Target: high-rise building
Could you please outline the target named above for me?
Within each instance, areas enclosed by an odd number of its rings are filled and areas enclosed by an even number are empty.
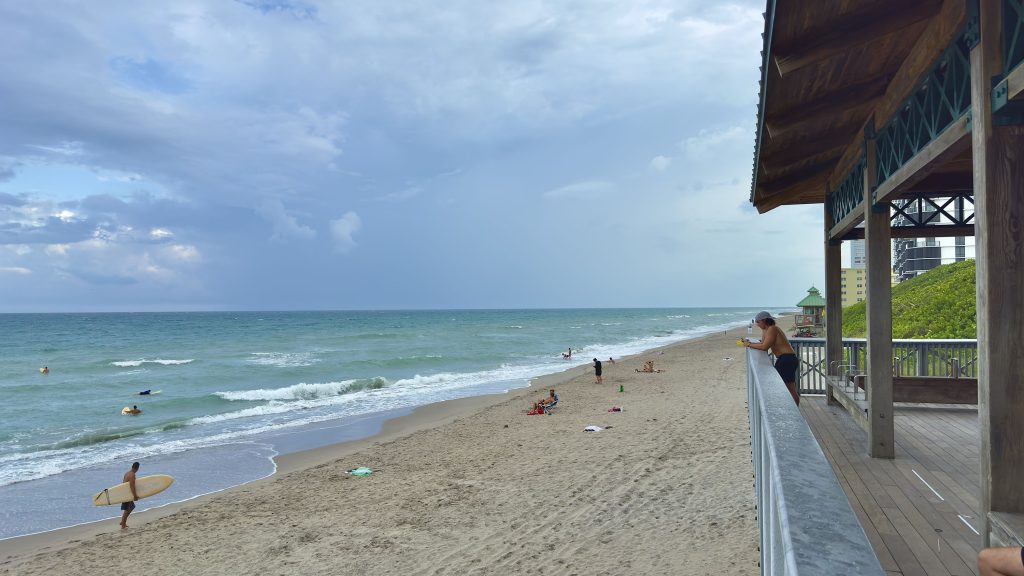
[[[842,297],[842,307],[846,307],[866,299],[866,271],[862,268],[842,268],[841,271],[840,289]]]
[[[940,265],[963,261],[975,257],[974,237],[959,237],[894,239],[893,244],[893,270],[899,281],[903,281]],[[914,217],[925,220],[931,219],[931,223],[941,223],[948,220],[941,214],[935,214],[934,208],[928,207],[920,214],[917,213],[917,206],[910,201],[902,209]],[[958,201],[952,209],[957,211],[957,217],[963,219],[963,215],[971,212],[973,208],[965,207],[963,201]],[[898,215],[894,223],[899,225],[907,221],[906,217]]]
[[[850,267],[857,269],[864,269],[866,265],[865,245],[864,240],[852,240],[850,243],[850,250],[851,260]]]

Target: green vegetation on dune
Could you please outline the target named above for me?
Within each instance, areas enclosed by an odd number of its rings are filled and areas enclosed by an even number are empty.
[[[941,266],[894,286],[892,291],[893,339],[917,338],[926,339],[959,338],[976,338],[976,320],[975,261],[972,260]],[[843,335],[847,337],[866,337],[866,301],[843,309]]]

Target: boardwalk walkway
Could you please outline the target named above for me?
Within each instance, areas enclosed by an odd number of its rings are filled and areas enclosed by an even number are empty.
[[[977,406],[897,405],[895,411],[896,460],[871,459],[867,454],[867,436],[841,407],[828,407],[823,396],[804,396],[801,410],[834,470],[886,573],[919,576],[964,575],[977,574],[975,556],[981,545],[980,533],[983,523],[979,515],[980,480]]]

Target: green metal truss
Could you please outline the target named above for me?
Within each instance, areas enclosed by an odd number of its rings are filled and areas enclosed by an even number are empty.
[[[1002,14],[1004,47],[1003,54],[1004,74],[1007,74],[1024,61],[1024,0],[1003,0],[1003,10]]]
[[[938,58],[930,71],[897,111],[878,132],[876,139],[877,186],[884,182],[939,135],[944,130],[969,111],[971,107],[969,50],[974,38],[969,25]]]
[[[837,224],[860,205],[864,197],[864,177],[866,164],[865,156],[861,155],[857,163],[834,190],[830,191],[826,198],[827,207],[832,219],[833,225]]]

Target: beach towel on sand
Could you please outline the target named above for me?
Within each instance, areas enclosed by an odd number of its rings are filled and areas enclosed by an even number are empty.
[[[603,430],[603,428],[599,426],[593,425],[589,425],[584,428],[584,431],[591,432],[598,432],[602,430]]]
[[[352,469],[346,471],[346,473],[355,476],[367,476],[371,474],[372,470],[367,467],[361,467]]]

